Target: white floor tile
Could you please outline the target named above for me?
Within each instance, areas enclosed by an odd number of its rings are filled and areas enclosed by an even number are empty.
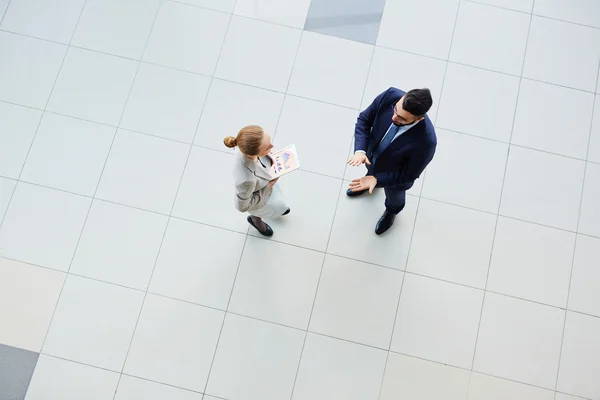
[[[121,371],[124,363],[144,297],[142,292],[71,275],[69,275],[63,288],[43,349],[43,353],[115,371]]]
[[[67,272],[89,209],[91,199],[24,183],[18,183],[10,205],[6,213],[0,233],[0,256]]]
[[[358,198],[351,198],[346,195],[348,182],[344,181],[341,191],[327,252],[333,254],[400,270],[405,270],[416,214],[418,201],[417,197],[408,195],[406,207],[397,217],[392,228],[384,234],[379,236],[375,234],[374,230],[377,223],[385,209],[385,194],[383,189],[376,189],[372,195],[366,194]]]
[[[551,18],[600,28],[600,3],[594,0],[537,0],[533,10],[534,14]]]
[[[558,377],[557,390],[596,400],[600,398],[600,382],[598,378],[600,371],[600,344],[597,339],[600,335],[600,318],[569,312],[567,314],[561,357],[560,369]]]
[[[195,147],[193,147],[189,158],[173,210],[172,215],[178,217],[243,233],[247,233],[249,225],[246,220],[246,215],[236,210],[234,206],[235,184],[231,173],[236,155]],[[222,171],[217,173],[211,172],[212,167],[222,165]],[[210,188],[210,194],[206,189]]]
[[[234,16],[231,21],[214,77],[220,78],[282,92],[286,91],[292,70],[302,31],[242,17]],[[260,62],[253,62],[253,60],[260,60]]]
[[[361,108],[365,109],[379,94],[393,86],[405,91],[413,89],[426,87],[430,89],[433,97],[433,105],[428,114],[431,119],[435,120],[447,62],[413,54],[377,46],[374,51]]]
[[[485,298],[474,363],[473,370],[545,388],[554,389],[559,360],[564,317],[565,311],[560,309],[525,301],[488,292]]]
[[[283,177],[277,183],[281,187],[287,203],[291,210],[290,214],[282,218],[267,221],[274,231],[273,239],[286,243],[324,252],[327,247],[328,239],[330,235],[335,210],[340,191],[341,180],[325,176],[302,171],[296,171]],[[257,230],[251,227],[249,233],[254,236],[260,236]]]
[[[506,142],[510,140],[519,87],[519,78],[507,75],[452,63],[449,63],[444,83],[444,89],[440,103],[440,108],[436,122],[437,127],[448,129],[485,138]],[[465,117],[464,113],[466,104],[469,104],[469,117]]]
[[[223,139],[227,136],[236,136],[240,129],[250,124],[259,125],[269,134],[274,135],[284,98],[283,94],[272,91],[226,81],[214,79],[211,84],[196,135],[194,144],[216,150],[234,152],[224,146]]]
[[[600,30],[535,16],[532,21],[528,42],[523,73],[523,77],[530,78],[583,90],[594,91],[598,69],[598,60],[600,56]]]
[[[526,12],[527,13],[531,13],[532,11],[534,0],[477,0],[477,2],[494,6],[506,8],[518,11]]]
[[[522,146],[581,159],[586,159],[594,101],[594,94],[548,84],[522,79],[512,139],[510,143]],[[548,117],[547,116],[571,115],[575,118]],[[565,132],[569,132],[569,140],[565,140]]]
[[[62,0],[50,2],[39,0],[12,0],[0,27],[5,30],[35,37],[69,44],[85,2],[84,0]]]
[[[408,0],[386,2],[377,40],[377,45],[442,59],[447,59],[449,54],[454,26],[459,4],[459,0],[426,0],[415,2]],[[428,29],[422,29],[423,21],[427,21]],[[418,31],[420,35],[413,35]],[[432,10],[437,10],[433,14]]]
[[[310,400],[317,399],[340,400],[377,400],[385,367],[387,353],[385,351],[343,341],[337,339],[309,333],[305,345],[292,400]]]
[[[91,400],[112,400],[119,381],[119,374],[114,372],[44,355],[40,355],[25,400],[78,400],[83,398]]]
[[[116,128],[49,113],[45,113],[32,145],[20,179],[29,182],[88,196],[94,196],[114,136],[116,132]]]
[[[64,273],[0,258],[0,303],[5,305],[4,311],[0,314],[0,324],[3,328],[0,332],[0,343],[36,352],[40,351],[65,279]]]
[[[569,282],[575,242],[575,233],[568,232],[503,217],[499,217],[495,235],[493,252],[488,280],[487,289],[493,291],[562,308],[566,307]]]
[[[150,294],[146,298],[126,362],[124,372],[128,374],[191,390],[204,391],[224,316],[223,312]]]
[[[270,241],[249,237],[245,246],[228,311],[301,329],[307,329],[311,312],[324,259],[324,255],[317,252]]]
[[[172,218],[169,223],[152,278],[149,291],[190,302],[225,310],[227,307],[244,245],[245,235],[204,225]]]
[[[600,272],[597,267],[597,263],[600,258],[600,239],[579,235],[577,238],[569,295],[568,309],[594,315],[600,317]]]
[[[484,288],[491,254],[496,219],[495,215],[428,200],[423,198],[420,204],[408,262],[407,271],[466,285],[480,288]]]
[[[292,75],[289,84],[288,93],[352,108],[359,108],[361,102],[374,46],[307,31],[303,33]]]
[[[576,231],[580,199],[583,182],[585,162],[564,157],[512,146],[510,150],[504,184],[500,214],[511,217],[572,231]]]
[[[302,29],[304,26],[311,2],[310,0],[287,0],[283,1],[263,0],[238,0],[235,5],[234,14],[239,15]]]
[[[280,118],[274,143],[278,149],[295,143],[301,163],[301,169],[335,177],[342,178],[346,167],[348,146],[351,142],[357,115],[356,111],[349,109],[293,96],[286,96]]]
[[[507,399],[516,400],[554,400],[554,391],[543,389],[519,383],[474,372],[471,377],[468,400],[503,400]]]
[[[555,397],[554,400],[582,400],[582,398],[580,397],[572,396],[570,395],[557,392]]]
[[[429,198],[493,213],[498,211],[508,150],[508,145],[501,143],[445,130],[437,129],[438,144],[434,158],[427,170],[427,177],[423,185],[422,196]]]
[[[42,115],[41,111],[35,110],[6,103],[0,101],[0,175],[11,178],[17,179],[20,174]]]
[[[6,212],[13,194],[15,187],[16,189],[17,182],[16,180],[0,177],[0,221],[2,221]]]
[[[92,206],[76,252],[70,272],[80,275],[141,290],[147,289],[168,219],[166,216],[106,202],[95,200]]]
[[[305,336],[305,332],[235,315],[228,314],[221,335],[206,393],[215,396],[232,400],[278,400],[286,398],[290,398]]]
[[[207,75],[213,75],[231,15],[170,1],[164,1],[159,11],[143,57],[144,61]]]
[[[594,113],[592,123],[591,134],[588,152],[587,159],[589,161],[600,163],[600,95],[596,95],[595,100]],[[600,81],[599,86],[596,93],[600,93]]]
[[[0,100],[7,101],[32,107],[43,109],[47,103],[67,49],[67,46],[0,31],[0,59],[8,61],[0,62]]]
[[[391,347],[392,351],[463,368],[470,369],[472,364],[484,292],[480,290],[465,287],[407,273],[402,290]]]
[[[122,58],[98,53],[72,47],[68,51],[64,63],[48,104],[47,110],[92,121],[116,126],[120,120],[137,68],[137,62]]]
[[[390,352],[381,391],[380,400],[394,400],[398,399],[425,400],[439,399],[454,400],[461,400],[466,398],[468,390],[470,371],[406,356]]]
[[[112,54],[137,59],[141,58],[161,0],[138,0],[130,1],[108,0],[92,0],[86,2],[72,41],[72,45]]]
[[[327,255],[325,260],[310,324],[310,331],[385,349],[389,347],[392,334],[396,309],[402,283],[403,273],[392,269],[380,267],[339,257]]]
[[[166,214],[170,213],[184,169],[190,146],[184,144],[123,130],[119,130],[115,139],[104,170],[97,192],[98,198]]]
[[[598,205],[600,202],[600,164],[587,163],[582,201],[580,213],[580,218],[578,226],[578,232],[596,237],[600,237],[600,210],[598,210]]]
[[[185,0],[181,3],[184,3],[201,7],[215,10],[229,13],[233,12],[234,7],[237,0]]]
[[[523,13],[480,4],[474,2],[464,1],[460,6],[453,38],[450,56],[451,61],[462,63],[518,76],[521,74],[531,16]],[[498,114],[501,119],[506,117]]]
[[[173,400],[203,400],[202,394],[169,386],[162,384],[125,375],[122,375],[119,384],[114,400],[162,400],[166,399]]]
[[[138,72],[119,127],[184,142],[191,143],[202,111],[210,83],[210,78],[194,74],[142,63]]]

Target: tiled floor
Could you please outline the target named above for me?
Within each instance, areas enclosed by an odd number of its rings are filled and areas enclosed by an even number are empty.
[[[342,3],[332,0],[0,0],[0,400],[551,400],[600,399],[600,0],[352,0]],[[350,199],[343,194],[348,181],[364,173],[364,169],[346,167],[356,114],[387,87],[431,87],[435,103],[429,115],[436,124],[440,147],[430,167],[409,192],[408,204],[391,231],[378,238],[372,230],[383,209],[383,192],[377,190],[370,198]],[[304,168],[280,180],[293,213],[271,224],[276,233],[271,241],[259,236],[233,207],[229,167],[234,157],[221,140],[246,124],[260,124],[273,134],[276,147],[296,143]]]

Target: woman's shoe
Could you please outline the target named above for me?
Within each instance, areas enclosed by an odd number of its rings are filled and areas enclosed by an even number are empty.
[[[285,216],[289,214],[291,210],[290,209],[289,207],[282,215],[283,216]]]
[[[264,223],[265,227],[265,230],[263,231],[260,230],[254,223],[251,216],[249,216],[248,215],[247,220],[251,226],[253,226],[261,235],[265,236],[270,237],[273,235],[273,231],[271,227],[268,224]]]

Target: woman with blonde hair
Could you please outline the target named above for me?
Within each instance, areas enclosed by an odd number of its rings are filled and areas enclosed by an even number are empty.
[[[260,126],[250,125],[241,129],[236,137],[228,136],[224,138],[224,144],[229,148],[238,148],[234,170],[234,177],[236,190],[235,201],[235,206],[238,211],[250,213],[246,220],[264,236],[273,236],[273,230],[262,218],[270,219],[286,215],[291,211],[286,205],[279,187],[275,185],[278,179],[272,179],[269,170],[273,162],[269,155],[272,148],[271,138]]]

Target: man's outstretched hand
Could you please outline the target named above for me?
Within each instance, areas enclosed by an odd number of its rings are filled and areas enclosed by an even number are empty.
[[[368,159],[365,153],[361,152],[356,152],[347,162],[348,164],[352,166],[359,166],[364,163],[368,164],[366,165],[371,165],[370,161]]]
[[[373,194],[372,193],[377,184],[377,179],[373,176],[366,176],[361,178],[352,180],[349,187],[353,192],[357,192],[365,190],[369,190],[369,194]]]

